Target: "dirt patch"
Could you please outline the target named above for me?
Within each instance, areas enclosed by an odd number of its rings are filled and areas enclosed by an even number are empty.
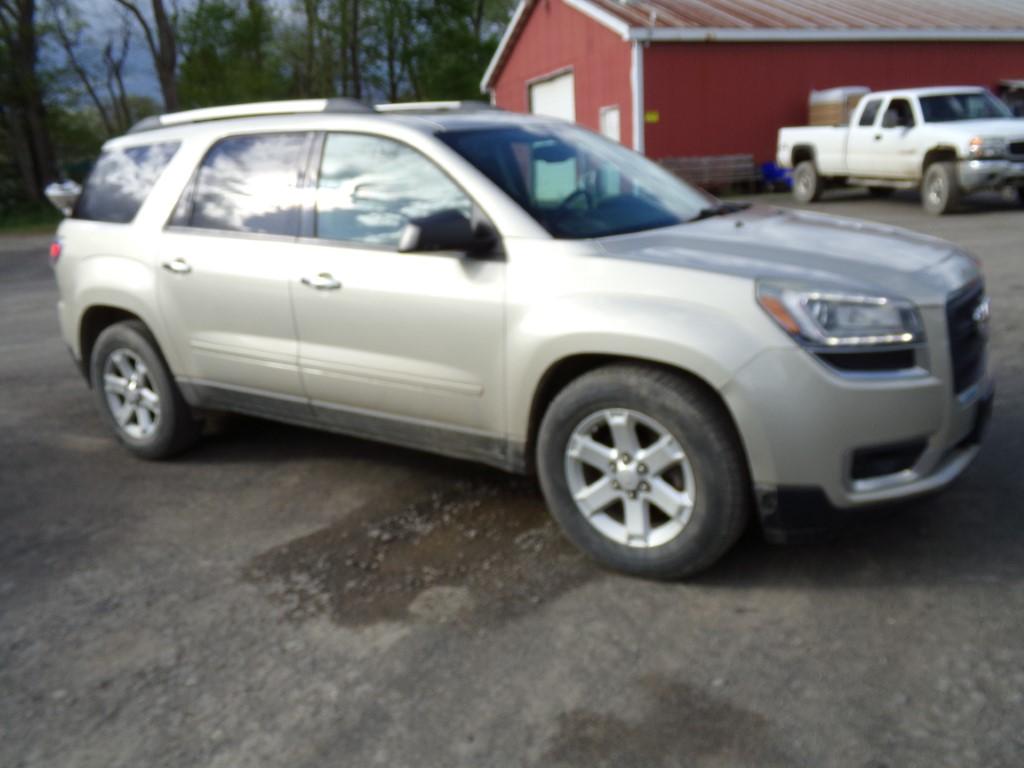
[[[519,477],[455,482],[443,491],[428,487],[389,491],[389,500],[366,506],[337,523],[262,554],[249,563],[245,577],[263,587],[270,598],[281,604],[288,619],[297,620],[326,614],[340,624],[353,625],[407,619],[430,622],[501,620],[535,609],[544,602],[596,575],[596,568],[567,543],[551,519],[533,482]]]
[[[633,766],[649,768],[684,766],[742,766],[781,767],[806,764],[793,754],[763,715],[740,707],[725,698],[683,683],[648,679],[643,682],[645,690],[640,707],[621,716],[579,709],[560,716],[558,730],[547,751],[537,764],[546,768],[586,765],[591,768]]]

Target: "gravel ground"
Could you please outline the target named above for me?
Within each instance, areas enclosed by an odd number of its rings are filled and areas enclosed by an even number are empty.
[[[573,551],[549,522],[534,483],[468,464],[250,419],[226,418],[197,450],[174,462],[154,464],[128,458],[104,431],[58,337],[45,244],[28,237],[0,244],[0,766],[355,766],[726,766],[991,767],[1024,765],[1024,540],[1020,525],[1024,423],[1021,327],[1024,316],[1024,212],[994,198],[958,216],[927,218],[911,194],[883,202],[848,194],[815,209],[882,221],[943,236],[972,249],[985,262],[993,303],[993,355],[999,386],[994,422],[979,460],[957,485],[938,498],[865,517],[834,540],[777,548],[751,534],[713,571],[689,583],[651,584],[602,571]]]

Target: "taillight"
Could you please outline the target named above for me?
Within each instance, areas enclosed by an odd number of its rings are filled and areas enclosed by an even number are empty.
[[[60,241],[56,240],[51,243],[49,249],[49,256],[51,264],[56,264],[60,257],[62,252],[62,245]]]

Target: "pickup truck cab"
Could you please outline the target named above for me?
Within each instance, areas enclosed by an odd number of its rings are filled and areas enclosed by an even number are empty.
[[[777,162],[781,167],[794,168],[793,193],[797,200],[807,203],[818,199],[828,186],[845,184],[866,186],[875,196],[883,196],[898,188],[920,188],[924,209],[938,216],[956,208],[962,195],[984,189],[1014,188],[1019,199],[1024,203],[1024,119],[1015,117],[1011,110],[983,87],[942,87],[875,92],[862,97],[848,126],[796,127],[779,129]]]

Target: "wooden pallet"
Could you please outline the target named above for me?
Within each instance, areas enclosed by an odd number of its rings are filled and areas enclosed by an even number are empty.
[[[737,186],[756,188],[762,181],[760,166],[755,162],[753,155],[738,154],[732,155],[666,158],[659,161],[661,165],[674,174],[690,183],[704,188],[715,189]]]

